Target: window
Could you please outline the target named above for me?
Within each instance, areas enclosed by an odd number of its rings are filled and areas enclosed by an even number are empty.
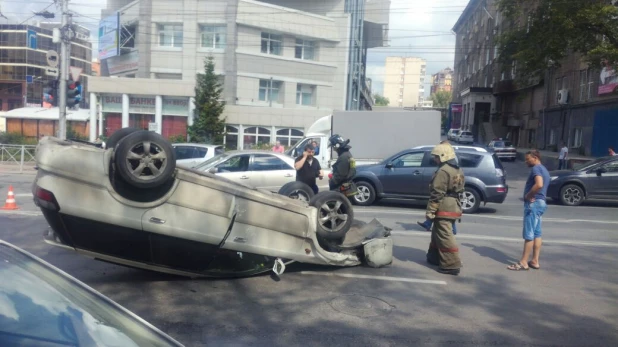
[[[238,148],[238,141],[239,135],[238,128],[234,126],[231,126],[227,125],[226,127],[226,131],[224,141],[225,147],[229,150],[237,150]]]
[[[580,84],[580,91],[579,100],[581,101],[585,101],[586,99],[587,81],[588,83],[587,74],[587,70],[580,70],[580,76],[579,74]]]
[[[606,164],[602,167],[607,171],[605,172],[618,172],[618,160],[615,160],[615,161]]]
[[[499,57],[499,53],[498,49],[499,49],[498,45],[495,45],[494,48],[494,56],[493,54],[494,59],[497,59]]]
[[[302,84],[297,84],[296,99],[296,104],[301,105],[310,106],[314,105],[314,98],[315,86]]]
[[[594,81],[594,77],[590,70],[589,72],[588,75],[588,86],[587,99],[589,100],[592,98],[593,94]]]
[[[583,132],[581,128],[577,128],[573,129],[572,141],[571,148],[577,148],[581,147],[582,143],[582,140]]]
[[[418,153],[411,153],[403,155],[393,161],[392,164],[394,168],[418,167],[421,167],[422,162],[424,154],[424,152],[420,152]]]
[[[241,172],[248,171],[249,163],[249,155],[239,155],[231,158],[216,166],[218,173],[225,172]]]
[[[249,127],[244,129],[243,133],[244,149],[250,149],[255,146],[258,145],[270,144],[271,140],[271,132],[268,128],[260,127]]]
[[[288,129],[280,129],[276,131],[276,141],[279,141],[283,146],[288,147],[295,145],[299,141],[303,138],[304,133],[302,130],[296,129],[286,128]]]
[[[478,166],[481,162],[483,157],[482,155],[479,155],[468,153],[457,152],[456,154],[458,161],[459,164],[461,168],[474,168]]]
[[[263,171],[286,170],[293,170],[293,168],[285,162],[279,158],[273,155],[263,154],[265,155],[254,155],[252,167],[252,171]]]
[[[295,58],[299,59],[308,60],[314,60],[314,42],[300,39],[296,39],[295,52]]]
[[[486,48],[486,53],[485,64],[488,65],[489,65],[490,61],[490,48],[488,48],[490,47]]]
[[[282,85],[282,81],[266,80],[260,80],[259,93],[259,100],[268,102],[272,101],[278,104],[279,100],[279,92]]]
[[[159,37],[159,47],[182,47],[183,41],[183,25],[165,24],[167,25],[158,25]]]
[[[206,155],[208,150],[207,148],[191,146],[178,146],[174,148],[177,160],[187,159],[200,158],[204,158]]]
[[[528,131],[528,143],[530,144],[534,144],[536,141],[536,130],[532,129]]]
[[[204,25],[200,27],[201,35],[201,48],[208,48],[221,49],[225,48],[226,42],[226,26],[220,25]]]
[[[549,144],[551,145],[555,145],[556,143],[556,131],[555,129],[551,129],[550,131],[549,138]]]
[[[261,33],[261,52],[263,53],[277,55],[282,55],[282,36],[268,33]]]
[[[182,78],[182,74],[166,73],[155,73],[155,78],[158,79],[181,80]]]

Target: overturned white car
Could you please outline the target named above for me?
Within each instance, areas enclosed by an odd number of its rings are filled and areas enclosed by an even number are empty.
[[[280,275],[289,261],[338,266],[354,266],[365,262],[374,268],[392,263],[392,239],[389,231],[376,220],[369,223],[354,221],[352,206],[345,196],[337,192],[323,192],[316,195],[308,202],[244,186],[212,174],[176,167],[173,147],[155,132],[126,128],[116,132],[108,140],[105,150],[94,144],[48,137],[41,140],[36,151],[37,176],[33,185],[34,201],[41,209],[50,226],[45,235],[46,242],[73,250],[90,257],[123,265],[192,277],[209,276],[244,276],[272,270]]]

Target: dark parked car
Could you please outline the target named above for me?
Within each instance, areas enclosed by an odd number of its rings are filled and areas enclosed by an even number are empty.
[[[574,167],[574,169],[570,170],[550,171],[551,181],[548,190],[547,196],[568,206],[576,206],[580,205],[587,199],[611,200],[618,201],[618,156],[609,156],[592,160]]]
[[[517,152],[516,148],[512,145],[511,141],[499,139],[497,140],[491,141],[488,145],[489,150],[494,152],[498,158],[506,160],[515,161],[517,156]]]
[[[358,166],[355,178],[359,193],[351,200],[358,205],[367,206],[382,198],[425,200],[429,199],[429,185],[437,166],[430,153],[434,146],[423,146],[401,151],[377,164]],[[477,211],[481,203],[503,203],[509,190],[506,182],[506,173],[500,161],[495,154],[489,152],[484,148],[468,146],[453,146],[465,175],[465,191],[462,195],[462,208],[465,213],[473,213]]]

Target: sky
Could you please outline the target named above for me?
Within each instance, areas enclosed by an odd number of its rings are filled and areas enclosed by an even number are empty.
[[[384,81],[384,63],[387,56],[421,57],[427,61],[426,96],[429,94],[430,76],[444,68],[449,67],[453,68],[455,44],[455,35],[450,31],[467,4],[469,0],[391,0],[389,40],[389,47],[371,49],[368,54],[367,69],[367,75],[373,80],[373,93],[382,93]],[[59,11],[51,0],[0,0],[0,10],[9,20],[0,17],[0,23],[20,23],[32,16],[32,10],[40,11],[49,6],[48,10],[56,13],[56,19],[60,21]],[[107,0],[70,0],[69,9],[77,13],[73,21],[90,29],[93,46],[93,52],[97,52],[98,46],[96,38],[101,9],[106,7]],[[30,20],[39,19],[43,21],[39,16]]]

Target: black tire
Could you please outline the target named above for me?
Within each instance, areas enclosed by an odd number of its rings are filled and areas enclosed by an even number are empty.
[[[329,191],[325,192],[320,192],[311,199],[310,205],[318,209],[316,232],[319,238],[327,240],[334,240],[338,239],[343,240],[346,234],[349,230],[353,222],[354,216],[352,205],[346,196],[336,191]]]
[[[585,194],[584,190],[580,186],[573,184],[567,184],[561,188],[560,193],[560,201],[563,205],[570,206],[579,206],[584,202],[585,198]]]
[[[354,205],[365,206],[369,206],[373,204],[376,199],[376,193],[374,188],[372,184],[366,181],[356,181],[355,183],[357,187],[358,194],[354,195],[350,199]]]
[[[473,188],[466,186],[461,198],[462,212],[469,214],[476,213],[480,206],[481,198],[478,192]]]
[[[313,198],[315,194],[311,187],[304,183],[299,181],[294,181],[286,184],[282,186],[278,192],[278,194],[286,196],[291,198],[309,202]]]
[[[129,135],[135,132],[140,131],[140,129],[132,128],[121,128],[112,134],[108,139],[105,144],[106,144],[106,149],[110,148],[114,149],[119,142],[124,138]]]
[[[176,167],[176,159],[174,150],[170,143],[157,133],[143,130],[128,134],[116,147],[114,154],[114,159],[117,172],[124,181],[133,187],[140,189],[154,188],[160,186],[168,181],[172,176]]]

